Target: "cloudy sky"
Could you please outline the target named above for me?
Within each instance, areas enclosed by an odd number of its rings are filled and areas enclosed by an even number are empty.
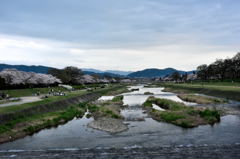
[[[184,70],[191,70],[204,63],[208,64],[218,58],[222,58],[231,57],[235,54],[240,51],[240,0],[40,0],[36,1],[32,0],[0,0],[0,63],[35,65],[43,65],[52,66],[60,68],[70,65],[76,66],[82,68],[92,68],[104,70],[110,69],[119,70],[129,70],[133,71],[148,68],[159,68],[172,67]]]

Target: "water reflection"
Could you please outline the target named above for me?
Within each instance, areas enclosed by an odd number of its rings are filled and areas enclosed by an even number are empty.
[[[101,96],[98,100],[102,101],[111,100],[115,97],[113,96]]]
[[[138,86],[135,86],[129,87],[129,90],[134,89],[139,89],[138,91],[134,91],[129,93],[124,93],[124,101],[123,99],[124,104],[128,104],[129,106],[134,105],[142,105],[146,100],[149,96],[153,96],[159,98],[163,98],[173,100],[177,102],[181,102],[187,105],[197,105],[196,103],[186,102],[177,97],[178,96],[174,93],[168,92],[163,92],[163,89],[165,88],[149,88],[145,87],[142,85]],[[145,92],[149,92],[154,94],[152,95],[144,95]]]

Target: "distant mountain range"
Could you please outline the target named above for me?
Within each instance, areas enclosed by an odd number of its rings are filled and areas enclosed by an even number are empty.
[[[52,67],[43,66],[39,66],[31,65],[33,66],[21,65],[12,65],[4,64],[0,64],[0,71],[7,68],[14,68],[21,71],[30,72],[40,73],[47,74],[49,69],[54,68]],[[111,70],[107,71],[103,71],[95,69],[80,69],[82,70],[84,74],[94,75],[98,75],[102,77],[103,76],[118,77],[122,77],[126,75],[131,72],[119,71]]]
[[[190,73],[194,72],[192,71],[187,72],[185,71],[177,70],[173,68],[168,68],[162,69],[150,68],[152,69],[147,69],[135,72],[128,74],[128,77],[135,78],[149,78],[160,77],[164,77],[170,75],[175,72],[179,72],[181,74]]]
[[[115,74],[107,72],[101,72],[103,73],[100,72],[96,73],[98,72],[84,71],[83,72],[84,74],[93,75],[97,75],[101,77],[107,77],[105,76],[112,77],[127,77],[122,75],[116,74]]]
[[[117,74],[121,75],[126,76],[131,73],[134,73],[131,71],[125,71],[111,70],[106,70],[106,72],[110,73]]]
[[[123,76],[127,76],[129,74],[133,72],[129,71],[125,71],[113,70],[109,70],[103,71],[95,69],[82,68],[81,70],[85,71],[86,72],[102,73],[106,73],[115,74]]]
[[[170,75],[175,72],[177,71],[178,72],[181,74],[190,73],[194,72],[192,71],[187,72],[185,71],[177,70],[173,68],[158,69],[156,68],[147,69],[139,71],[134,72],[128,71],[123,71],[111,70],[103,71],[95,69],[89,69],[83,68],[82,70],[84,74],[94,75],[93,74],[101,76],[120,77],[140,78],[145,78],[164,77]],[[53,67],[42,66],[38,66],[32,65],[34,66],[20,65],[16,65],[0,64],[0,71],[7,68],[14,68],[18,70],[28,72],[43,73],[45,74],[49,72],[47,71]]]
[[[0,71],[4,70],[2,69],[10,68],[14,68],[21,71],[30,72],[41,73],[46,74],[50,68],[53,68],[51,67],[43,66],[39,66],[31,65],[33,66],[21,65],[12,65],[4,64],[0,64]]]

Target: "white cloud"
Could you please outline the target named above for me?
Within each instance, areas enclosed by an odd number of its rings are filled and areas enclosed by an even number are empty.
[[[5,38],[0,38],[0,48],[23,48],[28,49],[26,48],[37,49],[47,49],[48,47],[47,45],[39,43],[32,41],[20,40]]]
[[[1,36],[0,41],[0,53],[1,55],[0,62],[4,63],[17,64],[40,65],[52,66],[62,68],[71,65],[83,68],[93,68],[105,70],[113,69],[122,70],[139,70],[147,68],[157,68],[174,67],[179,69],[188,70],[194,69],[199,65],[205,63],[209,64],[217,58],[224,58],[233,56],[237,52],[236,47],[230,46],[229,47],[223,46],[217,46],[207,45],[203,43],[193,43],[187,44],[183,41],[171,45],[162,43],[154,45],[150,47],[144,47],[128,49],[120,48],[100,48],[93,45],[85,47],[76,43],[71,43],[32,38],[9,36]]]

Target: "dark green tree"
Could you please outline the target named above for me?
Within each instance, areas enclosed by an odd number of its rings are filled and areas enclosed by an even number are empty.
[[[63,83],[68,84],[77,84],[77,78],[83,74],[81,70],[76,67],[70,66],[69,66],[62,69],[51,69],[47,72],[50,74],[60,79]]]
[[[207,79],[208,75],[207,76],[208,72],[208,69],[207,71],[208,66],[205,64],[198,66],[197,69],[197,75],[200,79],[205,80]]]

